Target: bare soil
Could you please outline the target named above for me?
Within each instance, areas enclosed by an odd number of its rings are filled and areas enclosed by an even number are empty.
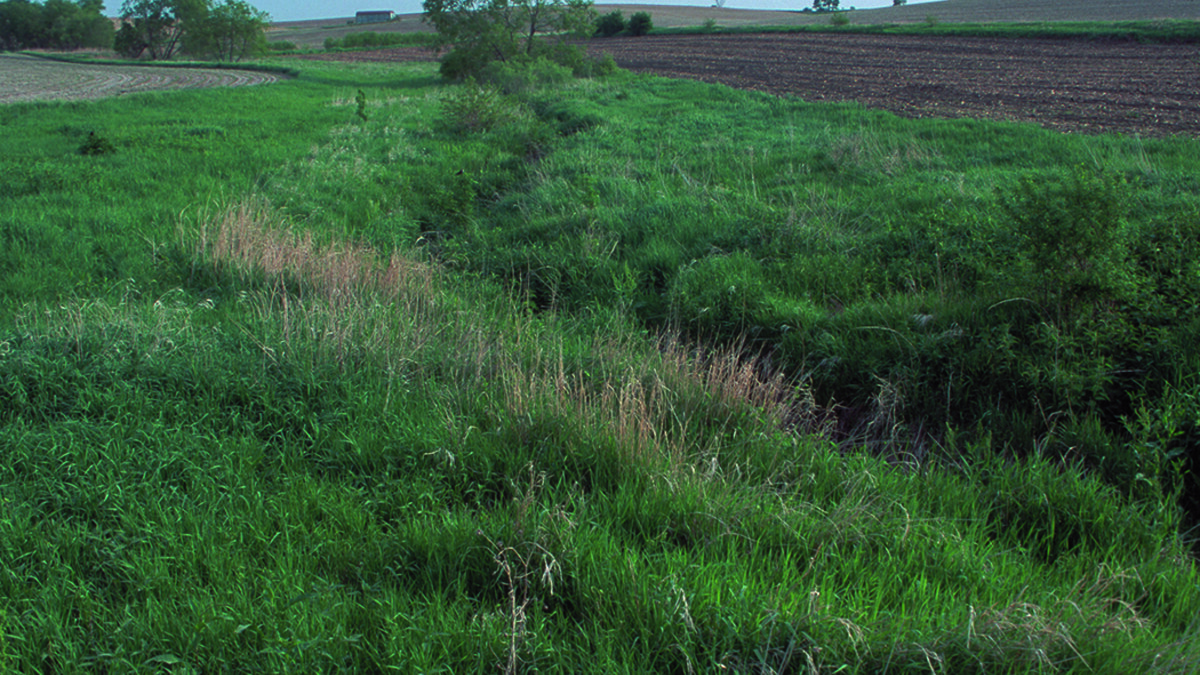
[[[275,82],[281,78],[276,74],[256,71],[195,68],[170,68],[147,66],[70,63],[14,54],[0,54],[0,105],[26,101],[95,99],[131,93],[162,90],[219,87],[250,86]]]
[[[752,35],[654,36],[593,41],[591,51],[611,53],[618,64],[629,70],[712,82],[817,101],[854,101],[909,117],[968,117],[1031,122],[1059,130],[1092,133],[1112,132],[1200,137],[1200,49],[1193,45],[1150,45],[1124,41],[1094,42],[1075,40],[1008,39],[834,34],[756,34]]]
[[[594,40],[588,44],[592,54],[610,53],[620,66],[629,70],[704,81],[816,101],[852,101],[908,117],[981,118],[1035,123],[1060,131],[1200,137],[1200,49],[1193,45],[1153,45],[1122,41],[1097,42],[1066,40],[968,38],[840,34],[748,34],[656,36]],[[431,60],[434,55],[427,49],[410,47],[309,57],[350,61],[392,61]]]

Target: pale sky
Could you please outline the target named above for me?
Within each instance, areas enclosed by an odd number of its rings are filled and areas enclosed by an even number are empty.
[[[352,17],[359,10],[391,10],[399,14],[421,13],[422,0],[248,0],[251,5],[268,13],[273,21],[295,21],[299,20]],[[755,9],[798,10],[812,6],[812,0],[730,0],[726,0],[725,7],[729,9]],[[618,0],[598,0],[598,4],[647,4],[693,6],[712,6],[715,2],[700,0],[643,0],[639,2],[623,3]],[[840,0],[843,8],[869,9],[893,5],[891,0]],[[119,16],[122,0],[105,0],[106,14],[110,16]],[[928,0],[910,0],[911,5]]]

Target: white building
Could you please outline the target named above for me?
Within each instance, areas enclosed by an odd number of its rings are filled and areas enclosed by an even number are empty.
[[[394,12],[389,10],[382,11],[358,11],[356,14],[356,23],[358,24],[388,22],[394,18]]]

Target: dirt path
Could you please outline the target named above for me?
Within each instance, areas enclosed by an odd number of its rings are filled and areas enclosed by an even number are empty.
[[[93,99],[143,91],[211,87],[246,86],[270,83],[280,79],[279,75],[259,71],[89,64],[69,63],[21,55],[0,54],[0,104],[38,100],[66,100]]]

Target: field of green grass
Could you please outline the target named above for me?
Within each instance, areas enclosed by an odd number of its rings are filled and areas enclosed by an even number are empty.
[[[1067,136],[1020,124],[902,119],[850,105],[818,105],[704,84],[621,74],[576,82],[552,66],[495,72],[485,85],[443,85],[434,64],[288,64],[299,77],[265,87],[144,94],[86,102],[0,106],[0,641],[0,672],[426,672],[1191,673],[1200,668],[1200,579],[1192,546],[1200,373],[1200,188],[1195,141]]]

